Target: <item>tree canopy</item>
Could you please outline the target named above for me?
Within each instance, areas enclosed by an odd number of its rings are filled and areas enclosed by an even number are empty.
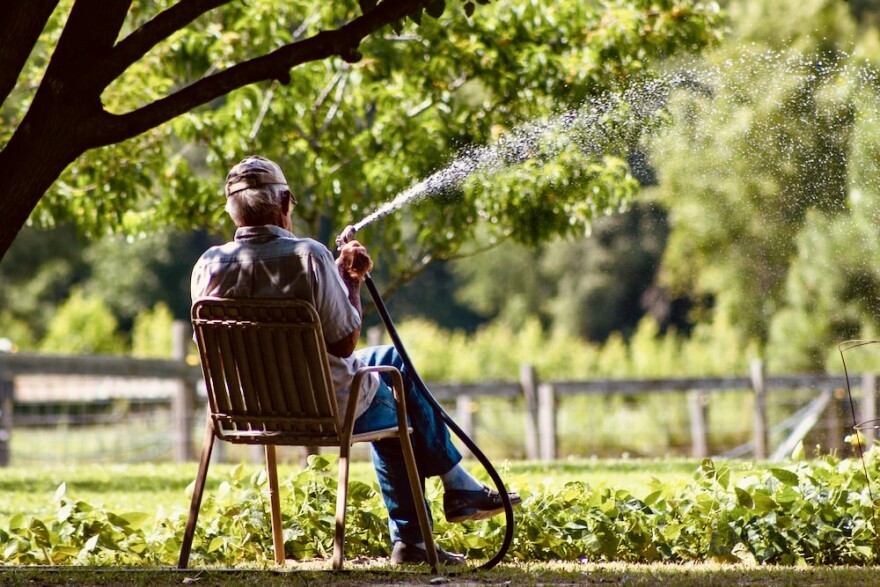
[[[444,167],[461,148],[491,142],[522,123],[584,106],[587,99],[621,88],[647,73],[650,60],[699,49],[718,40],[723,22],[717,5],[691,0],[615,0],[603,3],[500,1],[475,9],[469,1],[443,11],[443,1],[332,2],[261,0],[245,3],[200,0],[114,3],[111,11],[95,0],[34,2],[15,1],[5,4],[0,64],[3,128],[0,170],[7,179],[0,203],[7,225],[0,239],[2,253],[28,218],[41,226],[70,221],[89,233],[149,231],[161,226],[222,228],[221,180],[230,165],[253,151],[280,161],[300,201],[297,229],[324,240],[422,177]],[[624,160],[633,137],[621,132],[596,152],[571,146],[516,169],[453,187],[445,200],[427,202],[405,218],[394,218],[366,235],[391,272],[404,281],[432,259],[453,257],[479,230],[485,242],[510,237],[530,243],[573,231],[583,233],[595,214],[624,205],[636,188]],[[407,15],[420,26],[400,24]]]

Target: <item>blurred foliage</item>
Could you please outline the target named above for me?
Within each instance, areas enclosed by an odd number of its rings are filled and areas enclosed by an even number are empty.
[[[844,4],[827,0],[803,2],[770,2],[751,0],[730,5],[732,39],[686,66],[693,74],[695,92],[677,92],[670,98],[671,126],[651,137],[649,151],[658,171],[658,184],[648,195],[668,210],[670,233],[658,281],[676,296],[686,296],[696,303],[691,319],[700,324],[721,320],[733,325],[738,334],[736,344],[756,344],[775,370],[822,370],[842,338],[857,337],[877,328],[878,276],[870,267],[877,256],[876,239],[869,227],[877,211],[876,135],[877,71],[869,58],[878,56],[876,28],[861,27]]]
[[[553,242],[536,249],[508,243],[488,253],[454,261],[452,271],[460,285],[456,292],[456,299],[487,317],[515,327],[536,315],[547,328],[594,341],[604,341],[615,331],[628,338],[646,313],[657,320],[664,329],[669,326],[686,328],[684,317],[661,289],[652,287],[666,240],[666,218],[662,209],[637,203],[628,211],[601,217],[593,223],[590,238]]]
[[[425,381],[463,382],[516,380],[522,364],[533,365],[543,379],[584,380],[594,378],[616,377],[620,378],[728,375],[746,372],[750,361],[759,357],[756,348],[730,344],[737,339],[734,326],[720,322],[698,326],[688,338],[671,329],[661,335],[658,324],[648,316],[640,321],[633,335],[628,341],[618,334],[611,335],[603,344],[588,343],[578,336],[544,330],[535,318],[518,325],[495,321],[469,335],[461,331],[447,331],[430,322],[411,320],[398,324],[398,331]]]
[[[466,19],[459,10],[427,11],[416,30],[390,31],[363,41],[360,50],[365,58],[355,65],[332,59],[296,67],[289,84],[267,83],[251,85],[125,143],[88,152],[67,170],[31,217],[41,227],[70,221],[93,236],[111,230],[134,235],[169,226],[229,231],[222,209],[222,180],[230,166],[248,153],[262,153],[280,162],[299,201],[296,230],[330,242],[334,233],[407,187],[414,180],[443,167],[451,153],[470,145],[489,143],[517,124],[583,104],[585,100],[650,75],[649,62],[709,45],[719,40],[722,20],[716,4],[687,0],[658,3],[646,0],[616,0],[601,3],[555,2],[551,7],[531,0],[493,2]],[[582,233],[598,212],[623,206],[634,194],[634,184],[622,162],[638,127],[616,136],[599,153],[567,148],[554,159],[511,172],[493,190],[451,187],[450,200],[433,199],[362,234],[384,270],[403,282],[431,259],[452,257],[472,236],[484,210],[493,217],[490,238],[511,238],[534,243],[556,234]],[[311,34],[360,10],[354,2],[313,3],[264,0],[252,3],[231,3],[199,19],[149,53],[104,92],[103,101],[110,111],[123,112],[144,104],[205,74]],[[24,74],[23,88],[36,84],[66,8],[63,2]],[[151,17],[167,3],[135,3],[129,16],[132,26]],[[6,107],[6,119],[14,124],[28,105],[25,93]],[[447,226],[454,230],[421,230],[426,226]]]
[[[49,323],[47,333],[40,343],[40,350],[49,353],[76,354],[121,354],[124,350],[125,344],[118,331],[118,324],[110,309],[103,299],[97,296],[85,294],[79,290],[74,290],[70,296],[58,309]]]
[[[131,339],[131,354],[136,357],[153,358],[172,358],[172,351],[173,347],[172,332],[173,316],[168,306],[160,302],[151,309],[137,315],[133,325]]]

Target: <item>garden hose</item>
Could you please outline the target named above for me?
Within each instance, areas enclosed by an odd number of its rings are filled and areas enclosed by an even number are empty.
[[[497,565],[505,556],[511,544],[514,530],[513,509],[508,493],[500,476],[490,461],[474,442],[454,421],[435,399],[419,376],[407,353],[384,303],[371,277],[367,274],[364,281],[372,298],[373,302],[398,353],[407,371],[407,375],[415,387],[451,431],[462,441],[481,464],[492,480],[501,498],[504,508],[506,520],[506,529],[504,539],[500,548],[494,556],[475,569],[490,569]]]

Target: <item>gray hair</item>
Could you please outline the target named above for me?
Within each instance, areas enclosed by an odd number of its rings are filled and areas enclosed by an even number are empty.
[[[271,184],[266,184],[239,190],[227,197],[225,209],[237,226],[260,226],[275,223],[286,197],[291,197],[291,203],[295,202],[291,196],[287,185]]]

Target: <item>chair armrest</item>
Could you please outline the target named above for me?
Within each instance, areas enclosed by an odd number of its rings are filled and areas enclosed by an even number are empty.
[[[403,430],[407,429],[406,408],[406,403],[402,375],[396,367],[387,365],[363,366],[357,371],[352,381],[347,406],[345,422],[343,424],[343,431],[350,437],[353,430],[357,403],[360,393],[362,380],[369,372],[386,372],[392,375],[392,389],[397,405],[398,426]]]

